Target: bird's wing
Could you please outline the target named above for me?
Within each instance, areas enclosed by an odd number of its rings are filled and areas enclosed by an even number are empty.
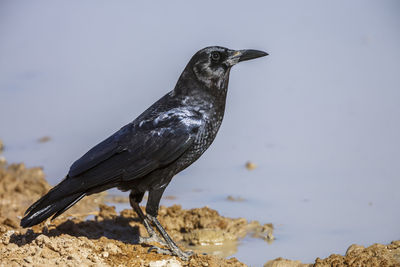
[[[72,165],[68,175],[73,177],[82,175],[86,177],[85,173],[91,173],[90,177],[97,180],[91,185],[102,184],[114,179],[118,176],[128,180],[143,176],[156,169],[165,166],[174,161],[180,156],[189,148],[193,141],[193,133],[199,129],[199,123],[188,123],[188,119],[174,116],[164,116],[161,120],[149,121],[142,124],[129,124],[90,150]]]
[[[128,147],[123,147],[119,142],[124,139],[128,132],[129,124],[128,124],[112,135],[91,149],[80,158],[74,162],[71,166],[69,171],[68,176],[72,177],[77,176],[85,172],[94,167],[113,156],[126,150]]]

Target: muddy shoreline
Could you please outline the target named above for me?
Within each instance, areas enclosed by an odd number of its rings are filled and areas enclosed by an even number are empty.
[[[51,265],[70,266],[224,266],[246,266],[235,258],[225,259],[229,255],[235,253],[238,239],[250,234],[259,238],[272,239],[272,225],[268,224],[262,225],[255,221],[249,222],[243,218],[233,219],[220,216],[217,211],[206,207],[196,209],[186,210],[177,205],[169,207],[160,206],[159,219],[176,242],[185,249],[194,250],[198,254],[186,262],[174,257],[147,252],[150,246],[155,244],[143,245],[137,244],[139,235],[147,236],[145,229],[132,209],[126,209],[118,213],[112,205],[106,205],[105,201],[109,202],[110,198],[103,193],[85,198],[65,213],[53,221],[44,222],[29,229],[24,229],[19,226],[20,219],[27,207],[44,194],[51,188],[47,182],[41,168],[27,168],[22,164],[8,164],[3,160],[0,164],[0,247],[1,261],[0,266],[47,266]],[[210,255],[201,255],[202,251],[212,248],[213,246],[219,249],[211,249]],[[119,198],[115,202],[125,202],[126,200]]]
[[[236,252],[238,240],[248,235],[270,242],[274,241],[272,224],[261,224],[255,221],[250,222],[243,218],[232,219],[221,216],[214,210],[207,207],[186,210],[177,205],[160,208],[159,219],[173,238],[183,248],[198,252],[190,260],[185,262],[175,257],[147,252],[149,246],[158,244],[137,245],[138,235],[147,235],[145,229],[131,209],[125,209],[118,214],[110,203],[112,199],[104,193],[86,197],[71,209],[52,222],[45,222],[28,230],[20,228],[19,221],[27,207],[50,189],[41,168],[27,168],[22,164],[8,164],[3,158],[0,163],[0,266],[154,266],[247,266],[235,258],[225,259]],[[314,263],[308,264],[280,258],[268,261],[267,254],[265,266],[269,267],[288,266],[400,266],[400,241],[394,241],[389,245],[375,244],[367,248],[356,245],[350,246],[344,256],[333,254],[325,259],[316,259]],[[114,199],[118,204],[127,200],[120,197]],[[201,253],[207,252],[208,256]]]

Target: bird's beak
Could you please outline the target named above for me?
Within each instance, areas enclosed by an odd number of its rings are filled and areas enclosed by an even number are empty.
[[[266,56],[269,54],[263,51],[248,49],[250,50],[243,50],[235,51],[234,55],[239,56],[239,61],[237,62],[240,62],[257,58],[261,57]]]
[[[269,54],[263,51],[257,50],[249,49],[247,50],[238,50],[234,51],[228,59],[227,61],[231,64],[229,65],[234,65],[238,63],[239,62],[245,61],[257,58],[262,57],[269,55]]]

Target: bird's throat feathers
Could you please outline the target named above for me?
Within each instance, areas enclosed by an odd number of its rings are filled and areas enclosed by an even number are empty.
[[[200,92],[204,92],[205,94],[209,94],[217,98],[217,100],[225,102],[228,87],[229,79],[229,70],[220,70],[212,71],[205,65],[194,65],[188,64],[188,65],[183,72],[180,77],[174,89],[174,93],[187,95],[196,94]]]
[[[226,91],[227,89],[230,69],[224,66],[213,66],[211,62],[201,62],[193,66],[193,72],[198,80],[210,89],[221,91]]]

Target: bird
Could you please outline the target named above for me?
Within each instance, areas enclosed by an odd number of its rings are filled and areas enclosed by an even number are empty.
[[[129,196],[130,205],[137,214],[148,232],[148,237],[139,237],[139,243],[157,242],[167,248],[152,246],[149,251],[177,256],[183,260],[187,260],[193,255],[193,251],[183,251],[175,243],[157,219],[160,200],[164,191],[174,176],[197,160],[208,148],[214,140],[221,125],[224,116],[230,71],[233,66],[240,62],[265,56],[269,53],[254,49],[234,50],[219,46],[210,46],[200,50],[193,55],[180,76],[173,90],[163,96],[134,120],[95,146],[73,163],[64,179],[27,209],[19,225],[25,228],[33,226],[42,222],[52,216],[52,220],[64,212],[84,197],[92,194],[101,192],[115,187],[124,192],[130,191]],[[144,214],[139,205],[147,191],[148,198]]]

